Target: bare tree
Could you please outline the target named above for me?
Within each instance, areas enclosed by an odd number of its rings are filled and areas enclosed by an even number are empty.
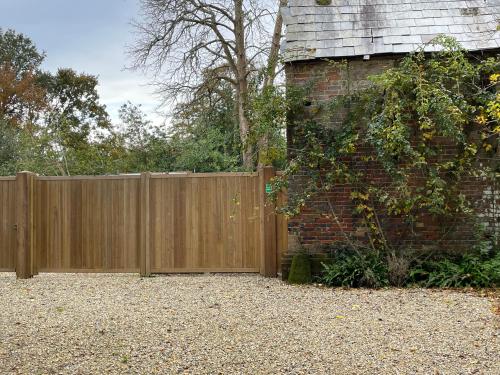
[[[284,4],[282,0],[142,0],[142,10],[141,20],[135,23],[137,34],[136,42],[129,51],[133,59],[133,68],[153,72],[160,92],[165,95],[166,102],[187,101],[195,95],[206,82],[207,77],[216,80],[223,80],[229,82],[235,91],[240,136],[243,147],[242,154],[244,167],[249,169],[253,167],[253,148],[249,141],[251,126],[248,115],[249,95],[249,82],[251,74],[261,69],[266,70],[267,77],[275,75],[282,23],[281,17],[276,17],[279,3]],[[267,78],[265,84],[272,84],[273,78]]]
[[[264,87],[268,87],[273,85],[279,60],[280,45],[282,37],[283,29],[283,19],[282,15],[280,11],[278,11],[275,22],[274,27],[274,31],[272,36],[270,53],[268,58],[267,69],[265,78]],[[279,0],[279,8],[284,7],[288,4],[288,0]]]

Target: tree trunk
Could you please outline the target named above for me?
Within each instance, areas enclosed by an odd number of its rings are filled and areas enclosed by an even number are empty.
[[[270,53],[269,55],[264,84],[263,91],[274,85],[274,80],[276,76],[276,70],[278,63],[280,46],[283,27],[283,20],[281,12],[281,7],[286,6],[288,2],[287,0],[279,0],[279,8],[275,23]],[[258,151],[259,155],[258,162],[258,166],[262,167],[269,164],[267,153],[269,145],[269,138],[267,134],[265,134],[258,140]]]
[[[243,0],[234,0],[235,8],[235,20],[234,24],[235,38],[236,57],[237,101],[239,126],[242,145],[242,155],[244,168],[249,170],[254,168],[252,153],[252,146],[249,141],[249,136],[251,129],[251,124],[247,116],[248,102],[248,74],[249,70],[246,53],[244,17],[243,4]]]
[[[288,2],[287,0],[279,0],[279,8],[275,24],[269,57],[267,67],[266,78],[264,84],[264,89],[268,87],[273,85],[276,74],[276,68],[278,63],[280,46],[282,34],[283,26],[283,20],[281,12],[281,7],[286,6]]]
[[[254,166],[253,157],[252,146],[249,139],[250,123],[247,117],[246,110],[246,99],[244,99],[246,94],[240,92],[241,89],[238,89],[237,99],[238,101],[238,116],[240,136],[242,144],[242,151],[243,167],[247,170],[252,170]]]

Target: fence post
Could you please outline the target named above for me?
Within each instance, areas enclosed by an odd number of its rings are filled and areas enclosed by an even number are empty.
[[[33,183],[35,175],[29,172],[21,172],[16,174],[16,240],[17,244],[16,255],[16,276],[20,279],[27,279],[32,277],[38,267],[35,265],[36,259],[34,255],[33,242]]]
[[[267,199],[267,193],[271,190],[270,181],[275,175],[275,169],[272,167],[264,167],[259,169],[259,182],[260,218],[260,242],[261,246],[260,255],[260,274],[266,277],[277,277],[277,246],[275,205]]]
[[[282,261],[283,255],[288,249],[288,221],[287,217],[283,214],[276,214],[277,248],[277,271],[282,273]],[[279,193],[277,203],[278,207],[282,207],[286,206],[288,199],[287,194],[287,190],[285,189]],[[276,174],[279,175],[279,172]]]
[[[150,247],[150,182],[151,172],[141,173],[140,188],[140,261],[140,275],[143,277],[149,277],[151,274]]]

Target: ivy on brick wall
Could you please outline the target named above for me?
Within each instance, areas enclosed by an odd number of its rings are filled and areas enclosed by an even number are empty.
[[[291,181],[300,181],[300,189],[289,189],[289,206],[282,208],[288,216],[296,216],[316,196],[323,193],[327,198],[328,218],[336,223],[340,215],[326,193],[339,184],[349,184],[351,197],[362,226],[368,231],[369,246],[376,249],[391,249],[393,245],[381,222],[392,217],[399,218],[407,227],[406,235],[410,235],[417,224],[425,216],[431,216],[449,224],[476,220],[475,207],[478,203],[468,197],[463,188],[467,181],[475,181],[479,184],[497,185],[500,180],[499,146],[500,124],[500,58],[482,58],[465,52],[455,40],[445,37],[439,37],[431,43],[440,47],[440,51],[429,54],[420,50],[403,58],[396,66],[379,75],[370,77],[371,86],[367,89],[333,99],[330,103],[314,103],[304,108],[304,112],[290,119],[295,134],[289,148],[292,156],[282,176],[274,180],[274,192],[291,185]],[[329,118],[338,124],[338,117],[342,119],[342,126],[326,126],[319,119]],[[384,176],[374,176],[370,172],[375,164],[381,167]],[[354,241],[346,234],[346,241]]]

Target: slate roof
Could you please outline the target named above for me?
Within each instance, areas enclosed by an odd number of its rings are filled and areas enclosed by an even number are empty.
[[[331,57],[347,57],[410,52],[441,34],[453,36],[468,50],[474,51],[500,48],[500,0],[331,0],[331,5],[317,5],[317,0],[289,0],[288,6],[281,8],[286,28],[285,41],[283,45],[285,60],[292,61]],[[429,51],[436,50],[436,46],[426,45],[425,49]]]

